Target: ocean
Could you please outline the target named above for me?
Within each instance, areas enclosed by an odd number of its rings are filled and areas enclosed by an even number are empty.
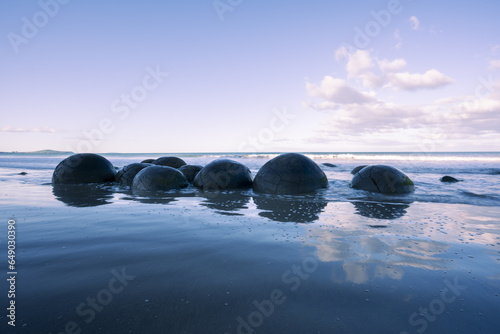
[[[329,187],[307,195],[274,196],[255,194],[252,190],[205,192],[192,187],[147,198],[113,184],[79,187],[73,191],[58,191],[50,185],[53,169],[66,155],[0,154],[0,211],[4,224],[0,245],[4,259],[2,277],[10,278],[8,263],[8,225],[15,225],[15,296],[7,297],[13,284],[2,278],[2,304],[6,307],[15,299],[15,327],[10,324],[9,310],[0,313],[1,333],[396,333],[498,333],[500,321],[500,153],[306,153],[324,170],[329,180]],[[415,183],[415,193],[403,195],[380,195],[350,188],[351,170],[358,165],[389,164],[404,171]],[[279,154],[213,153],[191,154],[112,154],[102,154],[119,168],[131,163],[167,155],[179,156],[189,164],[205,165],[216,159],[227,158],[243,163],[255,174],[263,164]],[[441,183],[440,178],[447,175],[460,179],[458,183]]]

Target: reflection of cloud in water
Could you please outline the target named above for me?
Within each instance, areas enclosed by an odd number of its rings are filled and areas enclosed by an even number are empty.
[[[53,186],[53,194],[56,199],[70,206],[77,207],[87,207],[98,206],[112,203],[111,200],[113,196],[112,186],[99,184],[57,184]]]
[[[284,222],[288,222],[307,223],[315,221],[319,219],[319,215],[324,209],[328,203],[320,193],[312,196],[306,196],[292,195],[288,196],[272,195],[259,195],[252,197],[258,209],[262,210],[259,215],[275,221]]]
[[[342,262],[341,266],[335,268],[331,279],[337,282],[347,281],[358,284],[365,283],[374,279],[389,278],[398,280],[402,278],[406,268],[410,267],[431,270],[447,270],[447,264],[439,255],[449,248],[451,244],[430,240],[422,240],[415,237],[409,239],[394,234],[394,232],[380,235],[378,230],[372,229],[363,224],[358,224],[356,228],[349,228],[335,229],[328,225],[314,226],[308,230],[306,244],[316,247],[318,259],[323,262]]]
[[[200,203],[202,205],[218,211],[215,212],[225,215],[243,215],[237,212],[237,211],[248,208],[248,204],[250,200],[250,197],[247,190],[229,190],[231,191],[206,192],[200,191],[198,195],[206,199]]]
[[[384,219],[394,219],[402,217],[407,213],[406,209],[409,208],[409,204],[390,203],[370,202],[352,202],[356,209],[356,213],[365,217],[371,218]]]

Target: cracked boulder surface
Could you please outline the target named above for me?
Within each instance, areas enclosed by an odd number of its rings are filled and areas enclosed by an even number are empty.
[[[193,181],[193,185],[204,190],[211,191],[251,188],[252,186],[252,173],[248,167],[238,162],[228,159],[219,159],[211,162],[201,169],[197,174]]]
[[[178,170],[174,168],[166,166],[156,166],[152,165],[140,170],[134,178],[132,185],[133,190],[138,191],[160,191],[184,188],[188,186],[188,182],[185,176]]]
[[[150,163],[133,163],[123,167],[116,175],[115,180],[117,182],[121,185],[126,186],[132,186],[132,183],[134,178],[138,172],[147,167],[152,166]]]
[[[395,167],[383,165],[372,165],[361,169],[361,170],[354,175],[351,182],[351,188],[386,194],[399,194],[414,192],[414,185],[411,179],[403,172]]]
[[[258,172],[254,180],[254,191],[263,193],[274,194],[299,194],[312,192],[319,189],[328,187],[328,181],[326,175],[318,165],[309,158],[301,154],[295,153],[286,153],[274,158],[262,166]]]
[[[80,184],[93,183],[114,182],[116,171],[112,163],[102,156],[90,153],[83,153],[81,154],[75,154],[61,161],[56,167],[53,173],[52,180],[52,184]]]

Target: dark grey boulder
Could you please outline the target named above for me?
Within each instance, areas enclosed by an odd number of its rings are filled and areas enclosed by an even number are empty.
[[[304,155],[296,153],[286,153],[274,158],[262,166],[255,177],[253,189],[257,192],[275,194],[296,194],[312,192],[318,189],[328,187],[328,181],[326,175],[316,163]]]
[[[330,163],[323,163],[324,166],[328,167],[332,167],[333,168],[338,166]]]
[[[252,174],[248,167],[238,162],[227,159],[220,159],[213,161],[200,170],[194,179],[193,183],[195,187],[203,188],[203,190],[214,191],[229,189],[251,188],[252,184]]]
[[[177,169],[180,171],[184,174],[188,181],[188,182],[192,183],[194,179],[199,172],[203,167],[204,166],[196,165],[184,165]]]
[[[440,180],[441,182],[452,183],[459,182],[459,180],[453,177],[449,176],[443,176]]]
[[[64,184],[95,183],[110,182],[114,181],[116,173],[114,166],[105,158],[99,155],[90,153],[85,153],[81,154],[75,154],[61,161],[56,167],[53,173],[52,180],[52,184]]]
[[[18,175],[26,175],[29,173],[25,172],[22,172],[18,173]]]
[[[152,165],[142,169],[136,175],[133,180],[132,187],[133,191],[160,191],[176,189],[180,189],[189,186],[186,177],[181,172],[174,168],[166,166],[156,166]]]
[[[368,166],[366,165],[360,165],[362,166],[358,166],[354,168],[351,172],[352,175],[354,175],[360,171],[362,169]]]
[[[408,193],[414,191],[414,185],[411,179],[404,173],[398,169],[391,166],[381,165],[372,165],[364,168],[355,174],[351,182],[351,188],[387,194],[397,194]]]
[[[186,165],[185,161],[177,157],[174,157],[168,156],[166,157],[161,157],[153,161],[152,164],[163,166],[166,166],[174,168],[180,168],[181,166]]]
[[[123,167],[121,170],[119,170],[115,177],[115,181],[124,186],[132,186],[132,183],[134,178],[138,172],[147,167],[152,166],[151,164],[147,163],[133,163]]]
[[[142,161],[140,162],[142,163],[147,163],[151,164],[157,159],[146,159]]]

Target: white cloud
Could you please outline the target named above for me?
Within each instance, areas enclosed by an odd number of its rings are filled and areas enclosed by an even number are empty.
[[[415,16],[411,16],[409,20],[411,27],[414,30],[419,30],[420,28],[420,23],[417,17]]]
[[[362,50],[358,50],[349,56],[347,64],[346,69],[348,73],[348,77],[355,77],[361,74],[365,73],[369,70],[374,67],[369,51]]]
[[[319,86],[308,82],[306,84],[306,90],[310,96],[323,99],[331,103],[327,106],[333,106],[337,104],[360,104],[375,100],[374,98],[366,93],[362,93],[350,86],[343,80],[338,78],[334,78],[330,76],[325,76]]]
[[[493,59],[495,60],[490,60],[489,65],[490,70],[495,70],[500,69],[500,59]]]
[[[394,60],[390,61],[386,59],[378,60],[378,65],[381,71],[385,73],[397,72],[402,70],[403,69],[407,66],[407,62],[403,59],[399,58]]]
[[[348,49],[344,46],[340,46],[335,52],[335,58],[338,62],[339,61],[348,57],[349,54]]]
[[[399,89],[408,90],[427,89],[441,87],[453,83],[453,80],[435,69],[431,69],[422,74],[418,73],[403,72],[395,73],[389,73],[388,78],[390,85]]]
[[[5,126],[1,128],[0,127],[0,132],[8,132],[27,133],[55,133],[58,131],[56,130],[48,127],[34,128],[14,128],[9,126]]]
[[[400,49],[402,45],[402,38],[401,38],[399,29],[398,29],[396,30],[395,30],[393,35],[395,40],[396,40],[396,43],[394,47],[397,49]]]

